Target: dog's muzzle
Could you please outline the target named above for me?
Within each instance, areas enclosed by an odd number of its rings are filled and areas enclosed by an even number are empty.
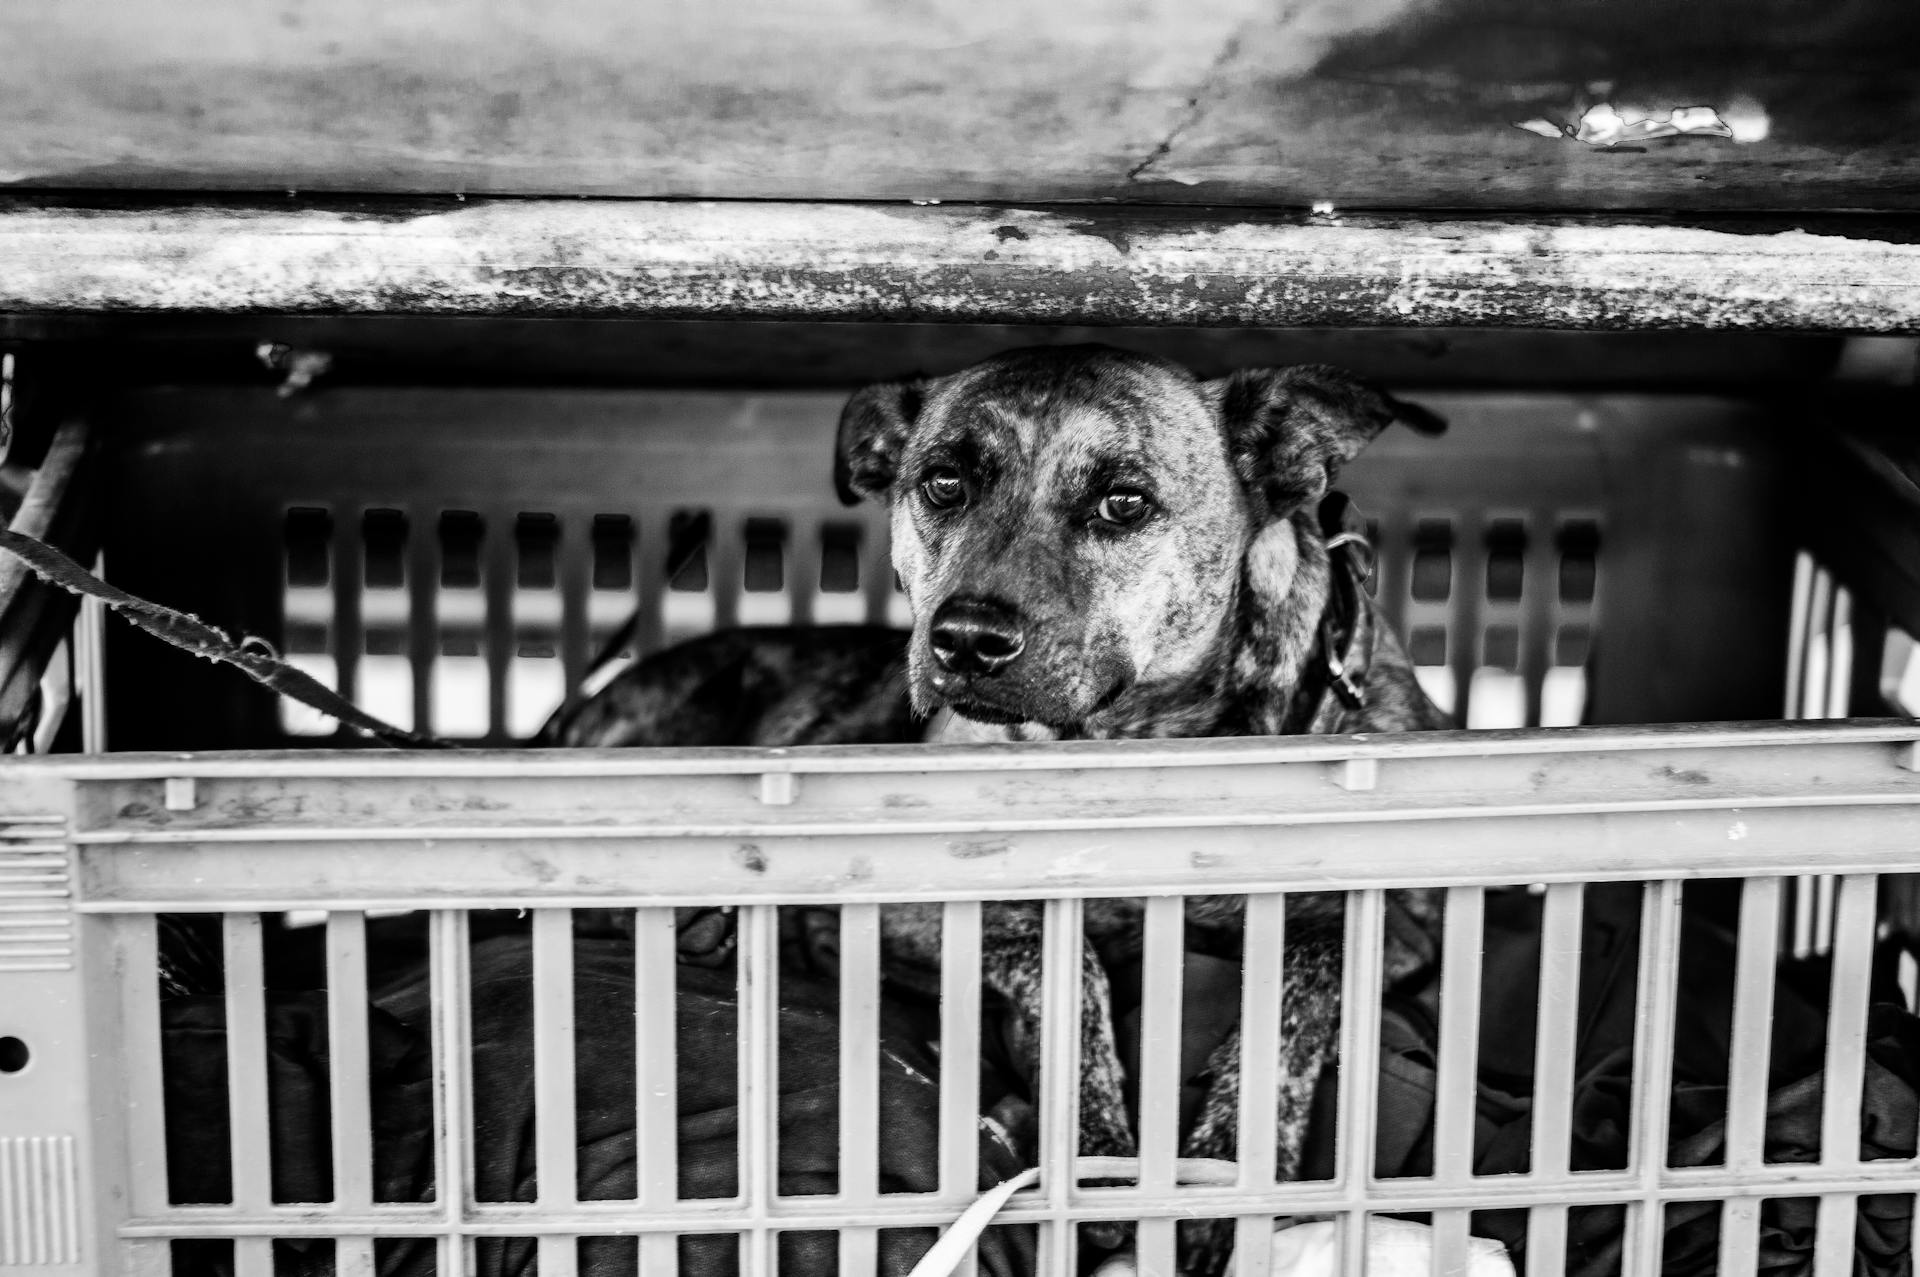
[[[945,601],[934,614],[929,629],[929,645],[935,661],[945,672],[970,678],[987,677],[997,674],[1012,664],[1025,648],[1025,637],[1019,615],[1010,606],[991,599],[956,597]]]

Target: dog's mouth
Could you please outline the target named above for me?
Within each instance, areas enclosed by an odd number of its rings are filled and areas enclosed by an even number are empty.
[[[1127,680],[1115,681],[1090,707],[1069,716],[1060,715],[1059,707],[1022,706],[1017,708],[979,697],[976,689],[970,686],[963,692],[940,693],[945,705],[961,718],[992,725],[1011,725],[1030,722],[1058,731],[1063,731],[1098,714],[1112,705],[1127,690]]]

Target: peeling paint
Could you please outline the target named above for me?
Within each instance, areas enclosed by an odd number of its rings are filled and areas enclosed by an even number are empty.
[[[1883,334],[1920,332],[1920,245],[1827,230],[1647,225],[1600,220],[1494,221],[1343,216],[1337,225],[1302,215],[1235,220],[1148,212],[1006,210],[956,206],[741,204],[478,200],[382,218],[315,208],[192,206],[77,211],[38,203],[0,204],[0,312],[57,313],[395,314],[671,318],[836,319],[994,323],[1460,327],[1804,329]]]

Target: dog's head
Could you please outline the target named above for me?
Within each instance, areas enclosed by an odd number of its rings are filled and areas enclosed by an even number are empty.
[[[846,502],[879,495],[890,503],[894,563],[914,613],[909,680],[917,710],[945,706],[978,721],[1072,728],[1133,696],[1206,678],[1228,653],[1247,552],[1262,531],[1313,509],[1342,466],[1396,416],[1437,429],[1437,420],[1332,368],[1313,366],[1245,371],[1205,384],[1166,361],[1098,346],[1012,351],[943,378],[878,384],[856,392],[841,415],[835,481]]]

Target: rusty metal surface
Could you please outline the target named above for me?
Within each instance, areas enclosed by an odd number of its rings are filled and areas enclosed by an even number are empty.
[[[713,0],[700,6],[618,0],[446,0],[398,5],[378,0],[12,0],[0,8],[0,47],[8,50],[0,181],[28,187],[814,199],[1127,200],[1400,208],[1717,209],[1920,208],[1920,8],[1900,0],[1301,0],[1140,0],[1120,7],[1099,1],[929,0],[905,7],[862,0]],[[1729,128],[1593,130],[1588,119],[1661,120],[1677,109],[1711,112]]]
[[[890,320],[948,322],[1261,326],[1807,329],[1868,333],[1920,332],[1920,246],[1908,227],[1834,222],[1820,228],[1651,224],[1573,219],[1523,221],[1260,216],[890,205],[588,201],[504,201],[343,207],[192,204],[90,209],[24,200],[0,207],[0,312],[168,312]]]

